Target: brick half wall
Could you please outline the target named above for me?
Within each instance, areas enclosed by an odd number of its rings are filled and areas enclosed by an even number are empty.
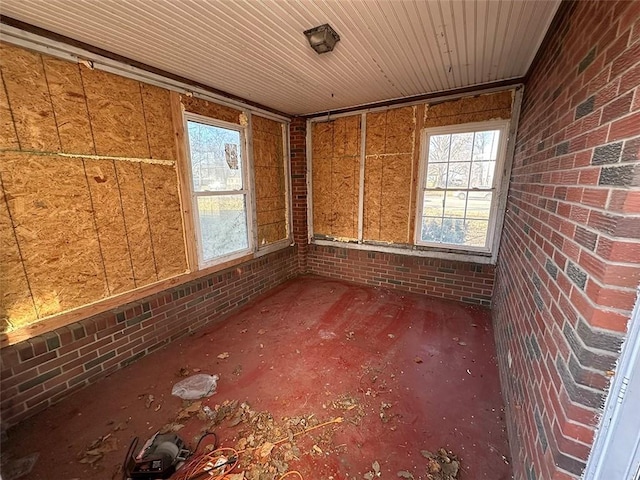
[[[505,222],[497,270],[493,312],[502,386],[505,400],[515,480],[566,480],[580,478],[585,467],[635,300],[640,271],[640,2],[607,1],[599,2],[564,2],[559,23],[551,32],[526,84],[518,133]]]
[[[98,315],[17,344],[4,348],[0,352],[1,364],[0,371],[2,398],[0,405],[3,430],[46,408],[67,396],[179,338],[215,321],[283,282],[297,275],[298,269],[297,248],[291,247],[167,290],[113,311]]]
[[[490,306],[494,281],[494,266],[430,258],[351,249],[337,246],[325,246],[310,244],[307,256],[307,273],[370,285],[387,287],[467,303]]]

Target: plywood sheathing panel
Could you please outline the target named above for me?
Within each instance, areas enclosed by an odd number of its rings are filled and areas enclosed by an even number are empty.
[[[37,319],[37,315],[24,268],[7,206],[6,194],[0,197],[0,331],[4,331],[7,327],[12,328],[31,323]],[[2,181],[2,175],[0,171],[0,184]]]
[[[509,119],[511,116],[511,111],[513,92],[512,90],[508,90],[491,94],[481,95],[474,97],[468,97],[427,106],[424,117],[424,128],[435,127],[485,121],[496,119]]]
[[[129,251],[120,194],[114,160],[109,160],[85,159],[87,177],[93,204],[95,220],[99,237],[110,294],[113,295],[131,290],[135,287],[132,262]]]
[[[394,243],[409,243],[407,224],[409,220],[410,186],[412,175],[412,154],[401,154],[383,157],[382,164],[382,171],[380,233],[379,240]]]
[[[183,95],[181,97],[181,101],[184,107],[185,111],[228,122],[236,124],[240,124],[240,119],[241,111],[230,107],[213,103],[203,99],[191,96]]]
[[[82,65],[81,70],[96,148],[97,155],[136,158],[150,158],[150,153],[142,102],[140,82],[99,70],[90,70]]]
[[[258,245],[267,245],[286,238],[287,234],[286,227],[287,217],[285,197],[286,193],[282,128],[281,123],[258,116],[253,116],[252,121],[254,170],[256,201],[256,213],[258,229]]]
[[[360,130],[360,115],[337,118],[333,121],[313,124],[312,135],[313,166],[312,170],[313,200],[313,231],[317,234],[346,239],[358,239],[358,217],[360,150],[361,143]]]
[[[133,266],[135,287],[139,287],[157,281],[154,252],[152,246],[149,220],[147,210],[144,181],[142,175],[141,164],[125,161],[115,161],[116,171],[122,204],[130,254]]]
[[[367,114],[364,200],[363,239],[393,243],[408,243],[411,217],[410,205],[413,186],[414,159],[416,130],[416,114],[418,107],[411,106],[391,109],[381,112]]]
[[[158,278],[162,279],[167,278],[183,273],[187,270],[185,247],[177,183],[177,173],[174,166],[143,163],[141,165],[145,188],[146,202],[147,206]]]
[[[55,158],[16,153],[3,153],[0,162],[4,188],[8,201],[9,210],[14,221],[16,236],[22,255],[24,266],[39,317],[43,317],[86,304],[106,296],[106,284],[82,159],[59,157]]]
[[[0,41],[0,67],[13,117],[21,150],[58,152],[61,148],[52,105],[41,55]]]
[[[96,153],[88,113],[86,99],[78,65],[70,62],[43,55],[43,61],[51,99],[55,114],[56,125],[59,133],[62,151],[68,153],[92,155]]]
[[[176,158],[171,112],[170,99],[170,91],[155,86],[142,83],[141,86],[145,118],[150,148],[151,158],[158,159],[175,160]]]
[[[19,150],[19,146],[18,139],[11,111],[6,93],[6,90],[3,78],[2,72],[0,69],[0,149]]]

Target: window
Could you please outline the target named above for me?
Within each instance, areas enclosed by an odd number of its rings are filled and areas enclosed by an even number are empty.
[[[185,114],[189,151],[192,204],[195,217],[195,226],[199,266],[206,266],[246,254],[252,249],[248,220],[250,204],[245,156],[245,136],[244,127],[191,114]]]
[[[416,244],[453,249],[490,253],[492,248],[501,180],[500,175],[504,161],[508,122],[500,121],[430,129],[424,132],[421,165],[421,179],[418,202]]]

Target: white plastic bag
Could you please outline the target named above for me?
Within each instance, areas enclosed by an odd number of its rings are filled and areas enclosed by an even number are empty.
[[[186,400],[194,400],[210,396],[214,394],[217,387],[218,375],[196,374],[178,382],[172,387],[172,395],[173,395]]]

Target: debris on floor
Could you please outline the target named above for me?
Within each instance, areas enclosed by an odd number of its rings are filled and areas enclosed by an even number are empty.
[[[216,390],[219,377],[218,375],[196,374],[179,381],[172,387],[172,395],[176,396],[185,400],[194,400],[210,396],[214,394]]]
[[[421,453],[428,461],[426,472],[428,480],[455,480],[459,471],[460,463],[458,457],[451,452],[442,448],[435,454],[427,450],[422,450]]]
[[[3,456],[2,461],[2,480],[16,480],[29,474],[32,470],[40,454],[36,452],[21,458],[15,459]]]
[[[79,463],[83,463],[95,466],[104,456],[107,453],[118,449],[118,439],[110,433],[108,433],[92,442],[86,449],[78,454],[78,459]]]

